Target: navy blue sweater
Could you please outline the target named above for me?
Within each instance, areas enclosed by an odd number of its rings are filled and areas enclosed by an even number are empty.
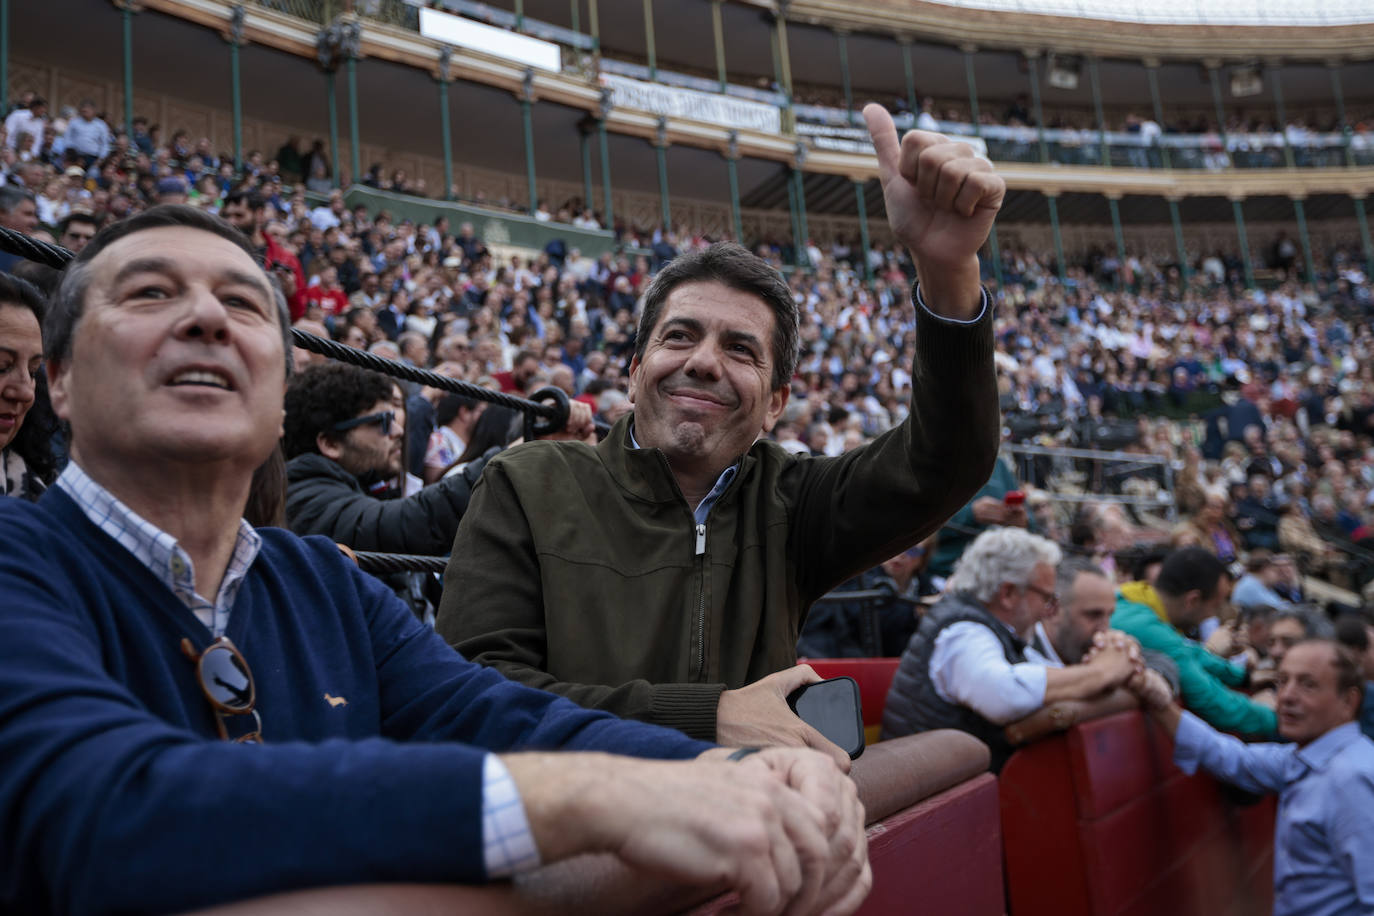
[[[671,731],[615,718],[506,680],[494,671],[467,662],[410,614],[384,585],[355,569],[328,540],[263,529],[263,547],[236,599],[227,632],[252,667],[266,745],[236,745],[218,740],[213,714],[179,645],[184,636],[200,649],[212,634],[150,571],[87,520],[72,500],[54,487],[37,506],[0,498],[0,862],[0,912],[166,912],[301,887],[372,881],[482,881],[481,764],[485,751],[550,749],[599,750],[656,758],[688,758],[709,747]]]

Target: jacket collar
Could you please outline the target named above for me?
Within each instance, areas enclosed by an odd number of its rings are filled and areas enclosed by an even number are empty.
[[[656,448],[634,447],[630,430],[633,412],[618,420],[607,435],[596,447],[603,464],[614,481],[625,491],[639,500],[656,503],[686,503],[665,456],[661,450]],[[758,447],[757,442],[739,461],[736,479],[748,471],[755,459],[752,453]]]

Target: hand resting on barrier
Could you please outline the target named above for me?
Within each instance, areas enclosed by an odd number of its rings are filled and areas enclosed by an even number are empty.
[[[823,680],[810,666],[803,664],[778,671],[742,688],[723,691],[720,696],[717,713],[717,741],[723,745],[740,747],[779,745],[793,747],[810,747],[829,755],[844,773],[849,771],[850,761],[847,754],[796,715],[787,703],[786,697],[797,688]]]
[[[736,762],[725,759],[731,751],[722,747],[686,763],[624,758],[598,754],[511,754],[502,758],[519,790],[540,856],[546,863],[589,852],[609,852],[633,868],[665,880],[738,892],[743,913],[851,913],[872,886],[863,829],[863,810],[852,782],[825,756],[806,749],[769,748]]]

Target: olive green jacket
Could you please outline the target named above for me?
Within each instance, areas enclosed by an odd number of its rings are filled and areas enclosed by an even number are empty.
[[[795,664],[795,645],[803,616],[813,601],[842,581],[889,558],[937,529],[990,475],[1001,431],[994,372],[991,306],[973,323],[946,322],[919,306],[911,417],[876,440],[837,458],[796,457],[770,441],[754,442],[702,526],[697,525],[661,450],[632,447],[629,417],[621,419],[602,443],[533,442],[509,450],[490,461],[456,535],[438,619],[438,631],[465,656],[529,685],[563,695],[589,707],[680,729],[695,737],[714,739],[719,694]]]

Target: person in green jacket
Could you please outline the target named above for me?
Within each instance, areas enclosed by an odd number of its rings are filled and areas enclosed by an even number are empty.
[[[872,442],[832,459],[794,456],[766,437],[786,408],[798,355],[798,307],[792,292],[777,271],[736,243],[720,243],[669,261],[647,291],[629,375],[633,409],[601,443],[529,443],[508,450],[489,464],[458,530],[436,627],[462,654],[520,681],[591,706],[724,743],[807,745],[845,756],[788,709],[787,694],[819,677],[795,662],[798,631],[811,603],[839,583],[924,539],[960,507],[991,473],[1000,431],[993,353],[992,304],[980,285],[978,258],[1004,194],[1005,184],[963,144],[917,130],[900,138],[881,105],[864,110],[878,155],[887,214],[895,235],[912,253],[920,281],[912,296],[917,334],[910,417]]]
[[[1144,649],[1159,651],[1173,659],[1178,666],[1180,693],[1184,706],[1216,729],[1254,737],[1271,738],[1276,734],[1277,722],[1274,710],[1234,689],[1246,683],[1247,671],[1206,650],[1201,644],[1182,634],[1210,616],[1216,615],[1229,599],[1231,581],[1225,565],[1206,549],[1188,547],[1174,552],[1165,559],[1153,586],[1142,581],[1122,584],[1110,626],[1134,637]]]

